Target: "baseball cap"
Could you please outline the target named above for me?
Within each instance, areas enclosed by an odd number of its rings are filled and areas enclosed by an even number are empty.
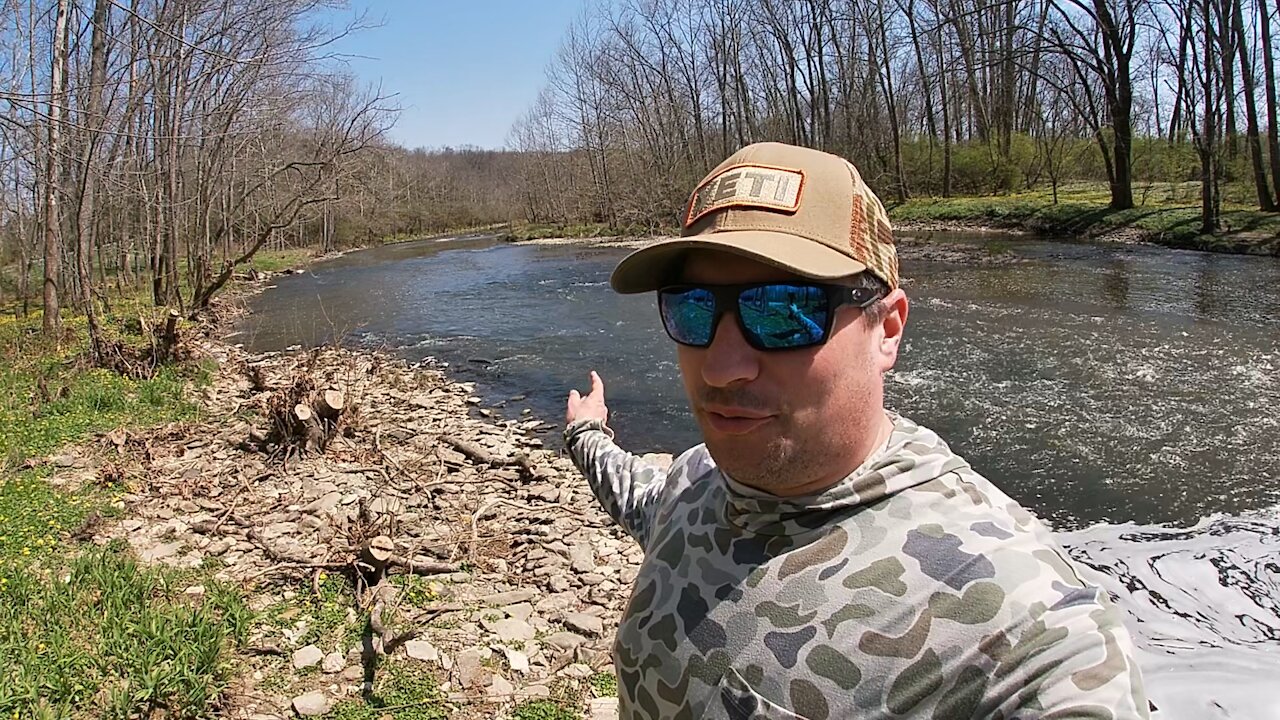
[[[746,146],[722,162],[701,181],[691,195],[682,222],[681,237],[655,243],[628,254],[614,269],[610,282],[615,291],[625,294],[653,291],[672,281],[683,254],[690,249],[711,249],[741,255],[811,279],[832,280],[870,271],[893,288],[898,287],[898,263],[890,223],[883,205],[851,162],[827,152],[767,141]]]

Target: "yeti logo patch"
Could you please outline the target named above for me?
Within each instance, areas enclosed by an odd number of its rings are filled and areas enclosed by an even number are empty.
[[[756,207],[787,212],[798,211],[804,176],[802,171],[748,164],[729,167],[706,181],[695,190],[691,198],[685,220],[685,227],[691,225],[707,213],[727,207]]]

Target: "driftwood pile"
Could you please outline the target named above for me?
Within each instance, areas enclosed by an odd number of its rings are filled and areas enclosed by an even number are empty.
[[[338,386],[318,387],[314,375],[318,353],[312,350],[305,365],[279,389],[273,391],[264,401],[262,410],[269,427],[265,433],[252,429],[247,439],[250,445],[285,463],[301,455],[323,453],[333,438],[339,433],[350,429],[345,420],[349,416],[345,391]],[[245,371],[256,391],[266,389],[260,366],[245,363]]]

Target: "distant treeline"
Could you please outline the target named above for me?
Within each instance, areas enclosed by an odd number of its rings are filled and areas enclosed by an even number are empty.
[[[495,222],[590,223],[637,230],[672,227],[694,183],[721,159],[750,141],[778,140],[825,149],[852,159],[887,202],[915,197],[998,193],[1084,181],[1106,184],[1111,208],[1133,207],[1135,190],[1152,181],[1199,183],[1205,233],[1216,230],[1223,186],[1245,187],[1261,209],[1275,209],[1280,179],[1272,26],[1280,0],[622,0],[597,4],[568,29],[539,97],[511,129],[506,149],[406,150],[383,138],[396,113],[380,92],[356,84],[331,54],[333,41],[362,27],[362,18],[334,27],[330,0],[19,0],[0,10],[0,258],[0,298],[17,297],[19,313],[42,295],[46,326],[56,327],[60,304],[73,304],[91,316],[103,288],[146,287],[156,303],[196,313],[259,248],[293,245],[329,248]]]
[[[1274,209],[1280,184],[1272,26],[1279,3],[1252,0],[616,0],[583,17],[569,29],[540,96],[511,132],[510,146],[521,152],[521,212],[531,220],[648,224],[669,221],[695,182],[714,163],[749,141],[777,140],[816,147],[849,157],[886,201],[920,195],[980,194],[1053,186],[1067,180],[1105,181],[1113,209],[1133,207],[1135,180],[1202,181],[1205,233],[1215,230],[1224,182],[1248,182],[1260,209]]]

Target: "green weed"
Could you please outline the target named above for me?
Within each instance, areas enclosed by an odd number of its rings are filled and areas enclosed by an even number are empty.
[[[7,660],[0,683],[0,717],[88,715],[97,717],[126,718],[164,708],[174,717],[203,716],[230,678],[229,646],[244,640],[250,616],[237,592],[210,582],[201,602],[184,598],[175,572],[141,567],[119,548],[92,549],[63,565],[52,565],[49,569],[8,567],[0,577],[0,655]]]
[[[588,683],[595,697],[613,697],[617,696],[617,676],[612,672],[601,671],[593,674],[588,679]]]
[[[443,720],[448,717],[444,695],[440,690],[436,678],[428,671],[421,667],[404,664],[387,665],[379,675],[372,693],[364,698],[344,700],[336,705],[328,716],[334,720],[378,720],[389,717],[395,720]]]
[[[511,713],[512,720],[580,720],[580,714],[562,704],[546,700],[540,700],[526,702],[514,708]]]

